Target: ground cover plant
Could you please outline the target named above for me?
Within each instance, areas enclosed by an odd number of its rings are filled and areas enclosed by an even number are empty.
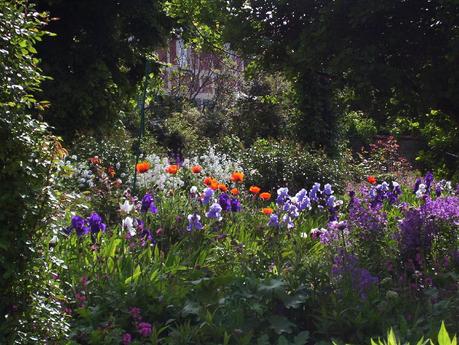
[[[285,187],[268,190],[246,183],[246,176],[236,161],[211,150],[209,154],[182,160],[150,155],[136,166],[138,184],[134,192],[131,178],[119,179],[116,169],[117,164],[105,166],[102,156],[88,159],[82,174],[80,165],[69,175],[67,184],[85,195],[79,206],[70,207],[61,230],[54,239],[50,252],[64,265],[53,265],[53,276],[66,292],[60,303],[72,330],[68,344],[303,344],[325,342],[368,343],[371,337],[380,336],[391,326],[406,341],[417,342],[421,336],[433,337],[443,319],[450,331],[457,332],[459,255],[457,233],[459,225],[459,194],[451,182],[434,179],[431,173],[404,187],[395,181],[369,176],[353,190],[338,195],[331,183],[315,183],[296,190]],[[89,182],[83,183],[82,175],[90,176]]]

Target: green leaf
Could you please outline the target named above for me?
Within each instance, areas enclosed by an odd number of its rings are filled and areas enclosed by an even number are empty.
[[[283,336],[280,336],[278,339],[277,345],[289,345],[289,343],[287,339]]]
[[[286,284],[282,280],[278,279],[273,279],[269,280],[259,286],[258,291],[263,292],[271,292],[282,289]]]
[[[270,345],[269,336],[265,334],[264,334],[258,338],[257,341],[257,345]]]
[[[309,331],[303,331],[294,337],[294,345],[302,345],[306,344],[310,336]]]
[[[442,321],[441,327],[439,332],[438,335],[438,341],[439,345],[451,345],[451,340],[445,326],[444,322]]]
[[[132,276],[128,277],[125,281],[126,286],[132,282],[136,283],[141,273],[141,270],[140,265],[137,265],[137,266]]]
[[[273,315],[275,316],[270,317],[269,320],[271,327],[277,334],[286,333],[291,333],[293,328],[297,326],[296,325],[283,316]]]

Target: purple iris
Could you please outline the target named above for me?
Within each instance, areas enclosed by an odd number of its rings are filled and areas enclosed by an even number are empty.
[[[222,208],[218,203],[215,203],[211,205],[209,210],[206,214],[207,217],[216,219],[220,221],[222,218],[221,214]]]
[[[279,188],[277,192],[278,196],[276,200],[276,204],[279,206],[284,204],[289,198],[288,192],[288,188],[284,187],[285,188]]]
[[[278,215],[275,214],[271,214],[269,221],[267,225],[273,227],[279,227],[279,222]]]
[[[232,198],[231,201],[231,211],[234,212],[240,212],[242,207],[240,201],[236,198]]]
[[[221,206],[223,211],[230,211],[231,209],[231,201],[229,195],[225,193],[221,193],[223,194],[220,194],[218,202],[220,206]]]
[[[430,172],[427,172],[424,179],[424,183],[426,186],[427,191],[430,191],[430,188],[432,183],[434,179],[432,172],[428,171]]]
[[[413,189],[413,193],[416,193],[418,190],[421,183],[421,179],[419,178],[417,178],[415,182],[414,188]]]
[[[318,200],[318,195],[320,192],[320,183],[315,182],[309,193],[309,197],[311,201],[317,202]]]
[[[297,203],[299,211],[302,211],[307,208],[307,209],[311,209],[311,203],[309,197],[308,198],[306,189],[301,189],[295,196],[297,200]]]
[[[71,221],[71,225],[63,231],[69,236],[73,229],[74,231],[75,229],[76,235],[80,237],[86,234],[90,231],[89,227],[88,227],[85,219],[79,216],[72,216]]]
[[[148,193],[146,193],[142,199],[141,210],[142,213],[147,213],[145,212],[149,211],[154,214],[156,214],[158,211],[156,206],[152,195]]]
[[[195,213],[193,214],[188,215],[188,219],[189,223],[187,227],[187,231],[192,232],[190,231],[197,230],[201,230],[203,227],[202,223],[200,222],[201,216]]]
[[[92,234],[95,234],[99,232],[100,231],[105,232],[106,228],[106,224],[103,223],[102,220],[101,216],[95,212],[93,212],[88,219],[89,226]]]
[[[211,188],[207,188],[203,191],[202,198],[202,204],[206,205],[210,203],[210,201],[214,194],[214,192]]]
[[[146,337],[150,336],[150,335],[152,332],[152,326],[150,323],[146,322],[141,322],[137,325],[137,329],[141,336]]]
[[[323,193],[328,196],[332,195],[335,192],[333,192],[331,184],[325,184],[324,187]]]

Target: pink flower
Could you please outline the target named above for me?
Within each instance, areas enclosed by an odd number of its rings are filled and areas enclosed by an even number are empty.
[[[146,322],[142,322],[138,324],[137,328],[142,337],[147,337],[151,334],[152,330],[152,326],[150,323]]]
[[[130,333],[124,333],[122,336],[122,343],[123,345],[127,345],[131,343],[132,341],[132,337]]]

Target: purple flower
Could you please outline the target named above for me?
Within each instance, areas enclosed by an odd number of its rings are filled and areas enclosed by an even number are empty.
[[[232,198],[231,201],[231,211],[234,212],[240,212],[242,207],[240,201],[236,198]]]
[[[271,214],[270,217],[269,221],[267,225],[271,227],[277,227],[279,226],[279,222],[278,217],[276,214]]]
[[[311,209],[311,202],[308,196],[307,197],[307,193],[306,189],[302,189],[295,195],[295,199],[296,198],[299,211],[303,211],[305,209]]]
[[[124,333],[122,336],[122,344],[125,345],[129,345],[132,341],[132,337],[130,333]]]
[[[146,337],[150,336],[150,335],[152,332],[152,326],[150,323],[146,322],[141,322],[137,325],[137,329],[141,336]]]
[[[424,183],[426,187],[427,191],[430,191],[430,188],[432,183],[434,179],[432,172],[428,171],[430,172],[427,172],[424,179]]]
[[[220,194],[218,202],[222,208],[223,211],[230,211],[231,209],[231,201],[229,195],[225,193],[221,193],[223,194]]]
[[[279,206],[283,205],[289,198],[288,192],[288,188],[284,187],[285,188],[279,188],[277,192],[278,197],[276,199],[276,204]]]
[[[100,231],[105,232],[106,228],[106,226],[102,221],[102,219],[100,215],[95,212],[93,212],[88,219],[88,221],[90,228],[92,234],[95,234],[99,232]]]
[[[414,188],[413,189],[413,193],[416,193],[418,191],[419,187],[419,186],[421,183],[421,179],[419,178],[417,178],[415,182]]]
[[[68,235],[73,231],[71,230],[75,230],[76,234],[80,237],[86,234],[90,231],[89,227],[88,227],[85,219],[79,216],[72,216],[71,221],[71,225],[63,231]]]
[[[132,318],[137,321],[141,320],[141,309],[137,307],[131,307],[129,310],[129,312]]]
[[[333,192],[331,184],[326,184],[325,186],[324,184],[324,188],[323,193],[328,196],[332,195],[335,192]]]
[[[222,208],[218,203],[215,203],[210,206],[209,210],[206,214],[207,217],[216,219],[220,221],[222,218],[221,214]]]
[[[210,201],[214,194],[214,191],[210,188],[206,188],[203,192],[201,199],[202,203],[202,204],[206,205],[209,204]]]
[[[327,231],[327,229],[321,228],[312,228],[310,232],[311,238],[315,240],[320,239],[320,237],[323,233]]]
[[[202,223],[200,222],[201,216],[195,213],[193,214],[188,215],[188,219],[189,223],[187,227],[187,231],[192,232],[190,231],[197,230],[201,230],[203,227]]]
[[[156,206],[154,202],[153,196],[149,193],[146,193],[142,199],[141,206],[141,212],[143,213],[147,213],[145,212],[149,211],[154,214],[156,214],[158,211]]]
[[[315,182],[313,186],[309,192],[309,196],[310,200],[314,202],[318,202],[318,194],[320,194],[320,183]]]

